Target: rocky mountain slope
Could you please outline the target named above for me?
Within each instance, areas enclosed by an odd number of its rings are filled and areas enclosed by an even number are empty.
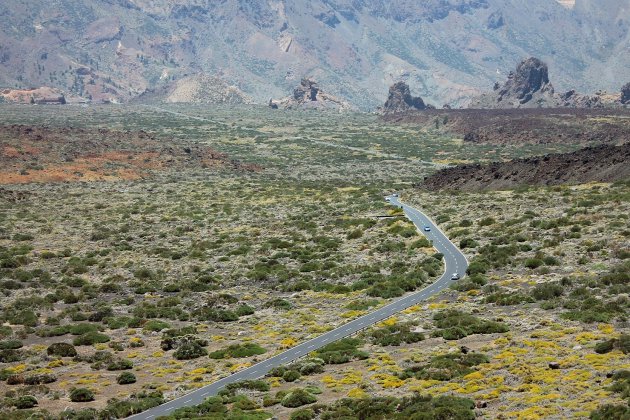
[[[49,86],[93,100],[127,101],[150,89],[158,89],[192,74],[204,74],[234,86],[260,103],[283,96],[305,76],[313,76],[335,96],[345,98],[364,109],[373,109],[384,102],[390,85],[403,80],[430,103],[461,105],[507,75],[521,57],[536,56],[548,63],[558,91],[573,89],[586,93],[601,89],[618,92],[630,63],[630,9],[626,0],[576,0],[574,7],[551,0],[423,0],[312,0],[71,0],[43,2],[36,0],[6,0],[0,3],[0,86],[19,88]]]
[[[630,143],[626,143],[620,146],[604,145],[585,148],[572,153],[547,155],[542,157],[537,157],[513,160],[508,162],[498,162],[487,165],[474,164],[458,166],[441,170],[425,179],[421,187],[433,190],[447,189],[464,190],[495,189],[504,189],[513,188],[524,185],[548,185],[575,184],[591,182],[605,182],[624,181],[630,179]]]

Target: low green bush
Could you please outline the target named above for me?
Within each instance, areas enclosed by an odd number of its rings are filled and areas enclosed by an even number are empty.
[[[331,343],[321,348],[315,352],[315,357],[319,358],[328,364],[341,364],[346,363],[352,360],[362,360],[368,358],[368,353],[358,350],[358,346],[362,345],[362,340],[351,338],[345,338],[332,343]]]
[[[425,339],[424,335],[420,333],[411,331],[411,325],[407,324],[397,323],[396,324],[387,326],[383,328],[373,330],[369,335],[370,338],[373,343],[382,346],[399,346],[404,343],[411,344],[416,343]]]
[[[115,371],[132,369],[133,367],[133,363],[131,360],[125,359],[119,359],[113,361],[107,365],[107,370],[111,371]]]
[[[136,382],[136,377],[133,373],[129,372],[123,372],[118,376],[116,380],[118,384],[123,385],[128,384],[132,384]]]
[[[481,334],[504,333],[509,331],[509,327],[504,323],[484,320],[469,314],[464,313],[456,310],[448,310],[437,313],[434,317],[435,324],[440,329],[433,332],[433,337],[442,337],[448,340],[457,340],[473,334]]]
[[[207,355],[208,351],[196,340],[190,340],[180,344],[174,353],[173,352],[173,357],[178,360],[190,360],[198,358]]]
[[[73,339],[73,344],[76,346],[91,345],[99,343],[105,343],[110,341],[110,339],[107,335],[96,332],[91,332],[78,336]]]
[[[87,402],[94,401],[95,397],[94,393],[90,390],[86,388],[73,388],[70,392],[70,400],[73,402]]]
[[[614,350],[619,350],[626,354],[630,353],[630,334],[623,334],[618,338],[614,338],[597,343],[595,347],[595,351],[600,354],[605,354],[610,352]]]
[[[34,407],[38,405],[38,402],[36,398],[30,395],[25,395],[17,398],[14,402],[14,406],[18,409],[29,409]]]
[[[281,401],[281,405],[285,407],[291,408],[295,408],[310,404],[317,402],[317,397],[303,389],[298,388],[290,391]]]
[[[234,358],[244,358],[262,354],[266,353],[267,350],[263,348],[257,344],[253,343],[247,343],[243,344],[235,344],[223,349],[210,353],[209,357],[215,359]]]

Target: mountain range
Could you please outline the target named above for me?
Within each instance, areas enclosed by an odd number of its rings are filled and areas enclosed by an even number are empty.
[[[617,92],[630,78],[630,3],[626,0],[411,0],[59,0],[43,2],[39,0],[5,0],[0,3],[0,86],[8,88],[50,87],[93,101],[130,101],[147,92],[185,92],[174,97],[200,99],[195,90],[212,92],[213,101],[222,101],[217,91],[226,90],[231,102],[268,102],[270,98],[286,97],[305,76],[314,80],[331,95],[344,99],[360,109],[372,109],[386,101],[389,85],[402,80],[410,85],[413,93],[432,103],[462,106],[504,78],[522,58],[535,55],[547,63],[557,91],[576,90],[587,93],[602,89]]]

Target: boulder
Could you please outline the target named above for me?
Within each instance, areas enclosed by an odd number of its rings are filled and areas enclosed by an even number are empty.
[[[621,92],[621,103],[624,104],[630,104],[630,83],[628,83],[622,87]]]

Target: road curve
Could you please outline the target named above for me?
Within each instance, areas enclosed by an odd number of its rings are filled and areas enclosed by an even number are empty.
[[[398,197],[391,196],[386,198],[390,203],[403,209],[407,218],[412,221],[419,231],[432,241],[434,248],[444,256],[445,273],[434,283],[420,291],[416,291],[326,333],[298,345],[281,353],[176,399],[128,418],[135,420],[150,420],[162,416],[169,415],[175,409],[188,406],[198,405],[207,398],[215,395],[228,384],[244,380],[258,379],[264,376],[273,368],[289,363],[310,353],[330,343],[353,334],[423,301],[433,296],[449,286],[454,281],[450,279],[455,272],[464,277],[468,264],[465,256],[445,235],[431,219],[418,210],[404,204],[400,202]],[[431,229],[425,232],[425,226]]]

